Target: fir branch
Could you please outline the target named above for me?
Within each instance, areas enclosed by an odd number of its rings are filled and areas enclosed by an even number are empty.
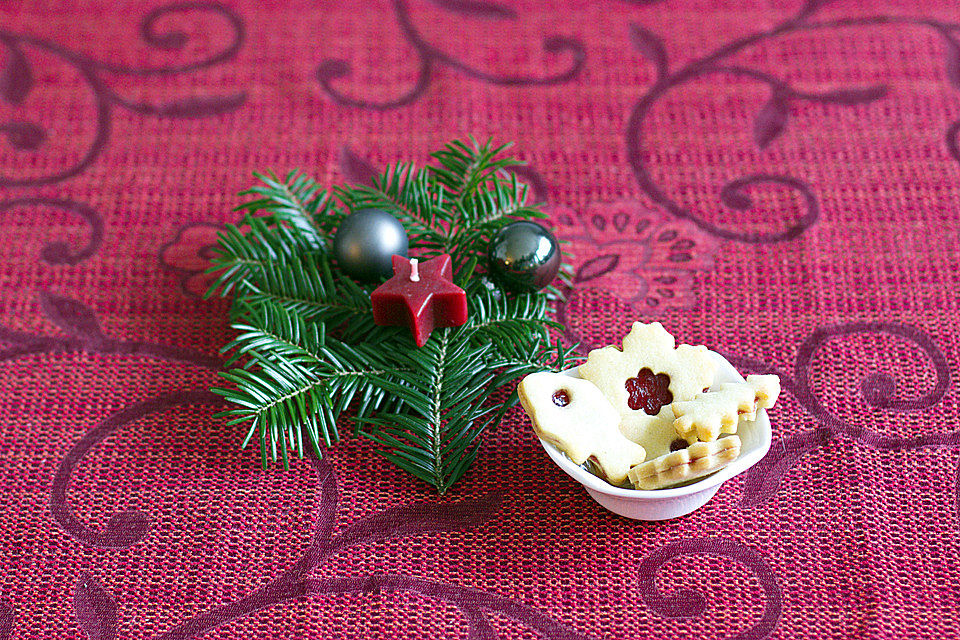
[[[218,273],[216,280],[207,292],[206,297],[216,294],[226,296],[236,288],[245,289],[256,281],[258,272],[280,261],[291,262],[320,252],[313,232],[305,232],[299,227],[272,224],[271,218],[248,215],[243,218],[242,225],[248,228],[245,232],[235,225],[228,225],[219,236],[218,254],[214,256],[209,273]]]
[[[315,248],[324,246],[326,241],[346,214],[338,206],[336,201],[311,178],[295,170],[288,173],[284,181],[280,181],[271,171],[266,174],[254,173],[255,177],[260,180],[262,184],[240,192],[239,196],[256,196],[252,199],[237,206],[235,210],[251,214],[266,213],[274,224],[287,224],[297,228],[314,243]]]
[[[446,233],[446,225],[451,217],[441,190],[437,188],[435,179],[428,169],[419,169],[412,163],[400,163],[388,167],[382,175],[375,176],[372,185],[354,185],[337,188],[337,194],[347,208],[353,211],[368,208],[378,208],[392,213],[404,224],[410,237],[410,244],[422,249],[431,255],[442,252],[443,243]]]
[[[234,295],[231,313],[236,336],[224,349],[231,369],[222,374],[229,386],[216,390],[235,406],[222,414],[248,428],[244,446],[257,437],[264,463],[270,459],[288,464],[290,451],[302,457],[308,445],[317,455],[340,439],[338,424],[348,412],[354,417],[354,431],[380,444],[382,456],[443,492],[461,478],[477,455],[484,431],[498,424],[507,408],[517,401],[513,393],[505,404],[491,404],[491,396],[528,373],[546,368],[561,369],[571,365],[572,352],[549,342],[549,331],[559,327],[550,317],[549,300],[560,293],[557,289],[513,296],[475,274],[483,275],[489,238],[512,220],[542,218],[544,214],[526,202],[528,189],[507,169],[518,162],[502,154],[507,147],[471,142],[454,141],[433,156],[434,164],[419,168],[409,162],[392,165],[370,185],[336,187],[331,194],[301,172],[289,172],[282,181],[273,174],[256,174],[261,183],[240,194],[249,199],[237,208],[246,214],[239,225],[225,228],[212,269],[218,276],[208,295]],[[338,270],[327,248],[344,215],[365,208],[380,208],[392,213],[405,225],[414,254],[425,258],[448,252],[454,261],[455,281],[467,290],[470,318],[465,326],[435,331],[424,347],[417,349],[408,330],[374,325],[370,304],[371,284],[358,284]]]
[[[481,285],[470,286],[468,298],[470,309],[468,325],[471,329],[471,340],[478,344],[489,343],[494,346],[498,358],[502,361],[512,361],[522,357],[549,339],[549,328],[560,328],[556,323],[548,318],[548,308],[545,296],[538,294],[519,294],[512,297],[494,294]]]
[[[472,148],[461,141],[452,141],[442,150],[431,155],[438,161],[440,166],[431,168],[438,182],[447,188],[454,197],[455,206],[459,208],[467,198],[477,193],[479,185],[509,167],[521,164],[512,158],[502,156],[503,152],[512,146],[511,142],[495,148],[489,139],[484,145],[478,145],[471,136]]]
[[[303,442],[304,427],[314,452],[321,456],[320,441],[329,446],[340,439],[336,424],[343,412],[359,394],[360,398],[357,416],[363,418],[382,408],[400,409],[400,405],[392,400],[405,391],[402,374],[410,372],[410,368],[399,368],[383,351],[365,345],[353,346],[325,336],[323,330],[279,305],[266,304],[247,308],[244,321],[232,325],[240,333],[225,349],[235,351],[232,361],[243,355],[251,357],[245,365],[219,374],[234,387],[213,389],[240,407],[220,414],[230,418],[230,424],[249,422],[245,445],[258,434],[265,464],[269,445],[270,456],[275,462],[280,456],[286,467],[288,447],[301,456],[305,453]],[[413,407],[424,408],[427,403],[405,392]]]
[[[349,278],[335,273],[329,256],[322,252],[288,252],[291,245],[277,238],[290,237],[291,229],[278,229],[263,231],[261,219],[253,218],[248,236],[239,235],[234,229],[228,229],[228,235],[221,239],[222,255],[215,260],[215,269],[221,269],[222,273],[207,295],[219,290],[223,296],[237,286],[243,295],[236,297],[235,306],[256,307],[269,304],[276,304],[309,320],[332,328],[343,327],[341,338],[348,340],[356,338],[384,339],[397,333],[396,329],[374,325],[370,309],[370,295],[372,288],[359,285]]]
[[[308,367],[315,366],[323,360],[322,350],[325,342],[325,325],[306,321],[302,316],[292,313],[282,306],[269,303],[253,305],[243,300],[241,319],[233,324],[232,328],[239,332],[235,339],[226,345],[220,352],[233,354],[228,364],[251,352],[257,352],[267,359],[281,359]]]
[[[481,419],[494,409],[481,406],[489,393],[488,385],[494,374],[483,363],[491,345],[471,346],[463,330],[442,329],[411,357],[419,368],[415,376],[417,384],[400,392],[412,412],[382,412],[361,422],[376,427],[376,430],[361,430],[362,434],[380,444],[384,449],[381,454],[402,468],[430,484],[442,494],[461,477],[475,457],[480,435],[489,423]]]

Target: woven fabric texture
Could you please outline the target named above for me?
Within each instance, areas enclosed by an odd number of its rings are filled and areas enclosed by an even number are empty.
[[[954,1],[686,0],[372,0],[365,2],[54,2],[0,2],[0,451],[0,639],[293,638],[951,638],[960,637],[960,437],[957,385],[960,350],[960,11]],[[774,443],[767,457],[689,517],[660,523],[635,522],[607,513],[547,459],[518,408],[488,437],[472,470],[443,498],[382,460],[367,441],[348,440],[323,459],[261,470],[257,450],[239,451],[240,433],[212,416],[223,406],[211,393],[230,333],[224,301],[202,301],[211,244],[256,170],[304,169],[326,185],[363,180],[390,162],[424,159],[449,140],[470,135],[515,143],[521,172],[573,253],[574,285],[558,312],[568,340],[587,349],[619,341],[634,320],[660,321],[683,342],[709,345],[746,372],[778,372],[785,391],[773,415]]]

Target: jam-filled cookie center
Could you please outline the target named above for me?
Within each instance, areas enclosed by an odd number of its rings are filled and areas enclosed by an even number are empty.
[[[560,407],[564,407],[570,404],[570,398],[568,393],[565,389],[561,389],[554,392],[552,396],[552,400],[555,405]]]
[[[649,415],[657,415],[664,405],[670,404],[673,400],[673,396],[669,388],[670,376],[664,373],[655,374],[650,368],[642,368],[635,377],[629,378],[625,381],[625,388],[628,394],[627,404],[631,410],[642,410]]]

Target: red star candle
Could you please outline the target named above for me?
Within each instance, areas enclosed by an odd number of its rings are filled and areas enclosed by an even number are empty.
[[[410,327],[418,347],[423,347],[434,328],[450,327],[463,325],[467,319],[467,305],[465,291],[452,282],[451,260],[450,255],[442,254],[420,264],[417,258],[410,259],[397,255],[392,256],[393,277],[375,290],[371,296],[375,324],[381,325],[405,325]]]

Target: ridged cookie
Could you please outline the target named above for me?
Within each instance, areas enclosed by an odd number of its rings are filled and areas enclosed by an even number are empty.
[[[702,477],[721,469],[740,455],[741,443],[739,436],[727,436],[711,442],[697,442],[684,449],[666,454],[634,467],[628,472],[628,478],[636,489],[648,490],[665,488]]]

